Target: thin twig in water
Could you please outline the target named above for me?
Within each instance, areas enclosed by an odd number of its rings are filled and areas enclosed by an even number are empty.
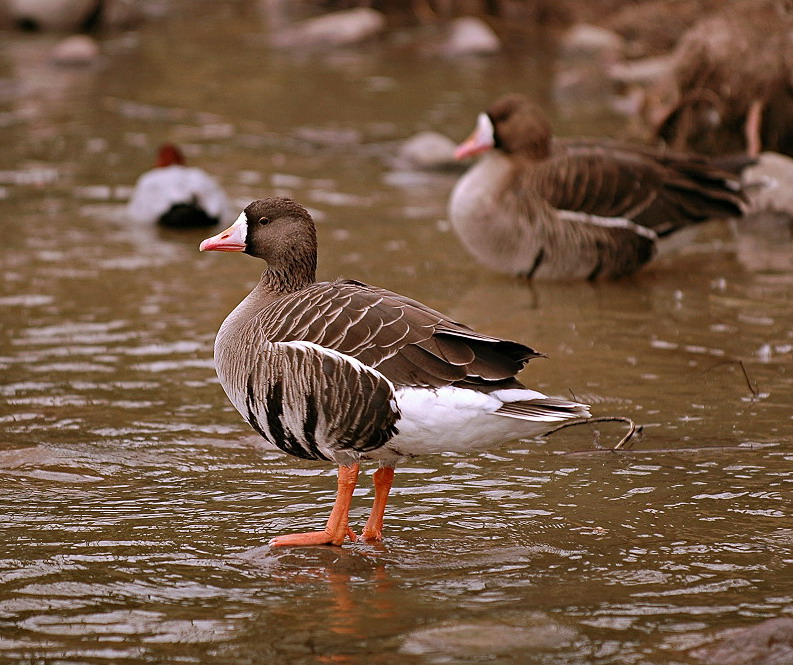
[[[748,387],[754,397],[757,397],[759,394],[757,387],[753,384],[744,365],[743,360],[739,360],[738,362],[741,368]]]
[[[704,453],[710,454],[717,452],[741,451],[754,450],[752,447],[741,445],[726,445],[724,446],[705,446],[685,448],[659,448],[643,449],[640,451],[642,455],[661,454]],[[562,454],[568,456],[577,456],[597,454],[605,452],[611,453],[615,449],[592,449],[588,450],[576,450],[563,452]],[[624,449],[623,453],[636,452],[632,450],[628,451]]]
[[[752,382],[742,359],[736,360],[725,360],[717,363],[703,372],[706,373],[715,368],[723,365],[727,365],[737,363],[740,367],[747,385],[753,397],[758,397],[760,393],[756,385]]]
[[[564,428],[573,426],[589,424],[600,422],[622,422],[629,424],[629,430],[614,447],[605,449],[612,451],[622,449],[625,445],[633,436],[637,430],[637,426],[630,418],[618,416],[603,416],[601,417],[596,417],[577,419],[564,422],[558,425],[544,434],[542,436],[548,436]]]

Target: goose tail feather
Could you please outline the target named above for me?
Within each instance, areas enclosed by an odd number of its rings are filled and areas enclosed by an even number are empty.
[[[591,417],[589,405],[551,397],[505,402],[495,413],[499,415],[513,418],[543,422],[556,422],[570,419]]]

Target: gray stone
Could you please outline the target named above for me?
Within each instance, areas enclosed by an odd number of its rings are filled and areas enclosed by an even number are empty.
[[[86,66],[94,63],[97,59],[100,53],[100,47],[96,40],[86,35],[73,35],[64,39],[55,46],[51,52],[50,57],[53,62],[60,65],[73,66]]]
[[[437,132],[423,131],[406,140],[401,147],[398,154],[399,161],[407,167],[423,169],[443,168],[455,163],[454,153],[456,146],[455,142],[448,137]]]
[[[729,631],[714,644],[694,651],[692,654],[706,663],[714,665],[790,665],[793,661],[793,618],[783,617],[763,621],[755,625]]]
[[[603,61],[614,61],[621,55],[623,48],[623,39],[615,32],[593,25],[580,23],[571,27],[563,36],[560,42],[562,52],[569,56],[591,57]]]
[[[502,45],[500,40],[493,30],[483,21],[474,17],[462,17],[456,19],[449,24],[449,32],[442,49],[445,54],[450,56],[471,55],[485,55],[497,53],[502,50]]]
[[[457,624],[448,624],[416,631],[408,636],[402,646],[401,652],[414,655],[435,654],[442,654],[446,657],[469,659],[473,659],[517,652],[554,650],[566,645],[575,639],[576,634],[573,629],[559,624],[540,613],[531,613],[517,620],[511,618],[501,622],[486,621]]]
[[[370,8],[357,8],[349,10],[337,11],[308,19],[274,33],[271,39],[275,45],[281,47],[334,47],[355,44],[371,39],[383,32],[386,26],[385,16],[380,12]]]
[[[756,163],[746,168],[742,173],[742,183],[750,201],[749,212],[756,212],[765,210],[780,212],[793,216],[793,159],[785,155],[772,152],[763,152],[758,157]]]

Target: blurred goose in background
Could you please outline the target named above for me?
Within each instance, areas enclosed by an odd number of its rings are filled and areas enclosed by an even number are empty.
[[[334,508],[323,531],[274,537],[270,545],[341,545],[346,537],[357,538],[348,525],[348,514],[361,460],[377,460],[380,465],[374,476],[375,498],[363,535],[366,540],[380,540],[384,512],[396,465],[402,459],[422,454],[477,451],[548,431],[557,422],[590,415],[585,405],[551,397],[525,387],[515,376],[530,359],[542,355],[528,346],[477,332],[408,297],[356,281],[315,282],[317,246],[314,222],[304,207],[289,199],[271,198],[250,203],[230,228],[201,242],[200,250],[244,252],[268,262],[257,286],[222,323],[215,341],[215,365],[223,389],[240,414],[262,437],[285,452],[304,459],[330,461],[339,465],[338,489]]]
[[[137,181],[127,207],[127,214],[132,220],[148,223],[156,223],[175,228],[202,227],[210,226],[228,218],[230,209],[228,200],[219,183],[201,168],[184,166],[184,158],[180,150],[172,144],[163,144],[159,149],[155,168],[142,174]]]
[[[764,150],[793,154],[793,5],[787,0],[737,0],[700,19],[681,36],[672,54],[674,67],[670,77],[658,86],[662,95],[668,87],[672,97],[656,127],[656,135],[674,149],[693,150],[708,155],[722,155],[742,151],[754,157]]]
[[[533,279],[580,279],[615,278],[633,273],[653,257],[658,239],[686,226],[715,217],[740,216],[743,198],[738,177],[694,156],[596,139],[552,139],[550,126],[542,111],[525,96],[510,94],[498,100],[479,117],[473,134],[456,149],[457,158],[486,153],[455,185],[449,203],[450,222],[466,249],[483,264],[496,271]]]

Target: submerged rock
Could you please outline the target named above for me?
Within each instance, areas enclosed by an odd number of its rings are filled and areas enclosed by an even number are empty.
[[[456,145],[452,139],[440,133],[431,131],[423,131],[406,140],[402,145],[398,153],[399,165],[407,168],[428,169],[440,169],[449,167],[456,164],[454,153]]]
[[[276,46],[284,48],[293,47],[331,47],[355,44],[371,39],[382,33],[386,26],[386,16],[377,10],[365,7],[334,12],[307,19],[289,27],[280,30],[272,36],[272,41]]]
[[[742,184],[749,201],[745,215],[734,222],[736,242],[736,255],[741,265],[748,270],[756,272],[778,272],[783,273],[793,271],[793,253],[790,248],[793,243],[793,159],[777,153],[765,152],[759,155],[756,162],[742,171]]]
[[[764,152],[759,155],[756,163],[749,166],[742,171],[742,182],[750,201],[749,212],[754,213],[762,211],[774,211],[793,217],[793,159],[787,156],[772,152]]]
[[[54,47],[50,55],[51,59],[55,64],[69,66],[86,66],[95,62],[100,53],[100,47],[96,40],[86,35],[73,35],[63,40]]]
[[[793,661],[793,617],[785,617],[767,620],[755,625],[744,628],[731,630],[714,644],[694,651],[692,655],[706,663],[714,665],[790,665]]]
[[[415,631],[407,637],[401,648],[402,653],[415,655],[432,654],[442,654],[446,658],[478,659],[483,657],[492,658],[494,655],[525,651],[544,651],[558,649],[568,644],[576,638],[575,630],[558,623],[540,613],[530,613],[523,617],[509,618],[504,622],[484,621],[475,621],[468,623],[448,624]]]
[[[593,58],[603,62],[616,60],[620,57],[623,47],[623,40],[618,34],[608,29],[588,24],[579,23],[573,26],[563,35],[560,45],[562,52],[569,56],[575,56]]]
[[[492,29],[483,21],[474,17],[463,17],[453,20],[449,25],[449,31],[441,50],[445,54],[450,56],[473,55],[485,55],[497,53],[502,50],[501,41]]]

